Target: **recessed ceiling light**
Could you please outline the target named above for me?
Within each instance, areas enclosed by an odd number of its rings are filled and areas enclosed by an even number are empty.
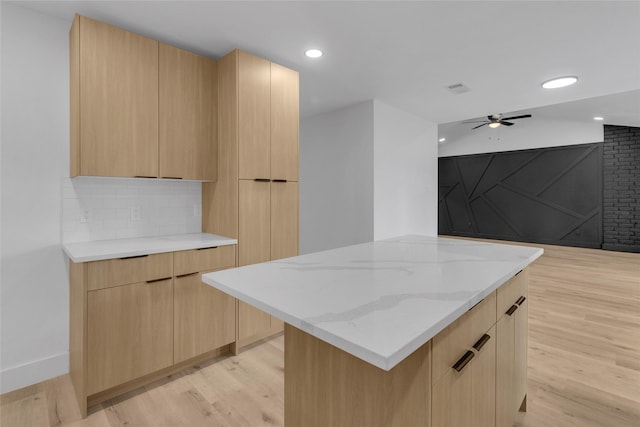
[[[322,56],[323,54],[323,52],[321,50],[317,49],[309,49],[305,51],[305,55],[310,58],[318,58]]]
[[[594,120],[598,121],[602,121],[605,119],[602,117],[597,116],[593,118]]]
[[[493,122],[488,124],[488,126],[491,128],[496,128],[500,126],[501,124],[498,122]]]
[[[564,87],[571,85],[577,82],[578,78],[574,76],[566,76],[552,79],[547,81],[542,84],[542,87],[546,89],[552,89]]]
[[[442,137],[443,138],[439,138],[439,142],[441,143],[446,141],[446,138]]]

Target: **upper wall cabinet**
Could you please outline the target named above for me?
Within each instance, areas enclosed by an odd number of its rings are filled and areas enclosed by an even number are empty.
[[[215,61],[76,14],[70,33],[70,105],[71,113],[70,176],[159,177],[215,181],[217,169],[217,86],[216,65]]]
[[[238,51],[238,114],[241,125],[238,129],[239,151],[239,179],[272,179],[292,181],[298,181],[298,131],[299,109],[299,83],[298,72],[289,69],[243,51]]]
[[[158,173],[158,42],[148,38],[81,16],[76,15],[70,34],[71,100],[71,176],[82,175],[107,176],[147,176],[156,177]]]
[[[271,178],[279,180],[298,181],[299,163],[298,159],[299,111],[299,81],[298,72],[271,62],[271,108],[270,117],[271,127],[270,131],[271,135]]]
[[[216,179],[217,165],[217,111],[216,107],[217,89],[217,68],[214,60],[171,46],[160,43],[159,48],[159,174],[160,178],[177,178],[212,181]]]

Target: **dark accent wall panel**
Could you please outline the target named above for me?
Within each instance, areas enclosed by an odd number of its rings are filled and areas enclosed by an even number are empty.
[[[603,249],[640,253],[640,127],[635,127],[604,125],[604,211],[603,230],[604,236]]]
[[[568,146],[439,158],[439,234],[455,235],[573,246],[600,248],[602,244],[602,143]]]

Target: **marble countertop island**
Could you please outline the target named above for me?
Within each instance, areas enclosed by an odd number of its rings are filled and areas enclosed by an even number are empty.
[[[281,319],[291,325],[371,364],[388,371],[541,255],[543,249],[444,238],[410,235],[315,253],[203,275],[203,282]]]

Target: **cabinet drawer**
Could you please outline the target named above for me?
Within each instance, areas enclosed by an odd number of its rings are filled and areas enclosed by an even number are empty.
[[[520,297],[527,297],[528,285],[528,269],[524,269],[518,274],[512,278],[507,282],[497,289],[497,318],[499,318],[507,312],[511,306],[515,304]]]
[[[432,349],[433,353],[432,380],[436,381],[450,369],[496,322],[496,293],[494,292],[446,328],[433,338]],[[490,337],[493,341],[496,337]]]
[[[88,290],[93,290],[134,283],[171,277],[173,274],[172,252],[133,257],[119,258],[100,261],[88,262]]]
[[[230,245],[226,246],[216,247],[174,252],[174,274],[177,276],[197,272],[202,272],[210,270],[215,270],[224,268],[235,267],[235,245]]]

